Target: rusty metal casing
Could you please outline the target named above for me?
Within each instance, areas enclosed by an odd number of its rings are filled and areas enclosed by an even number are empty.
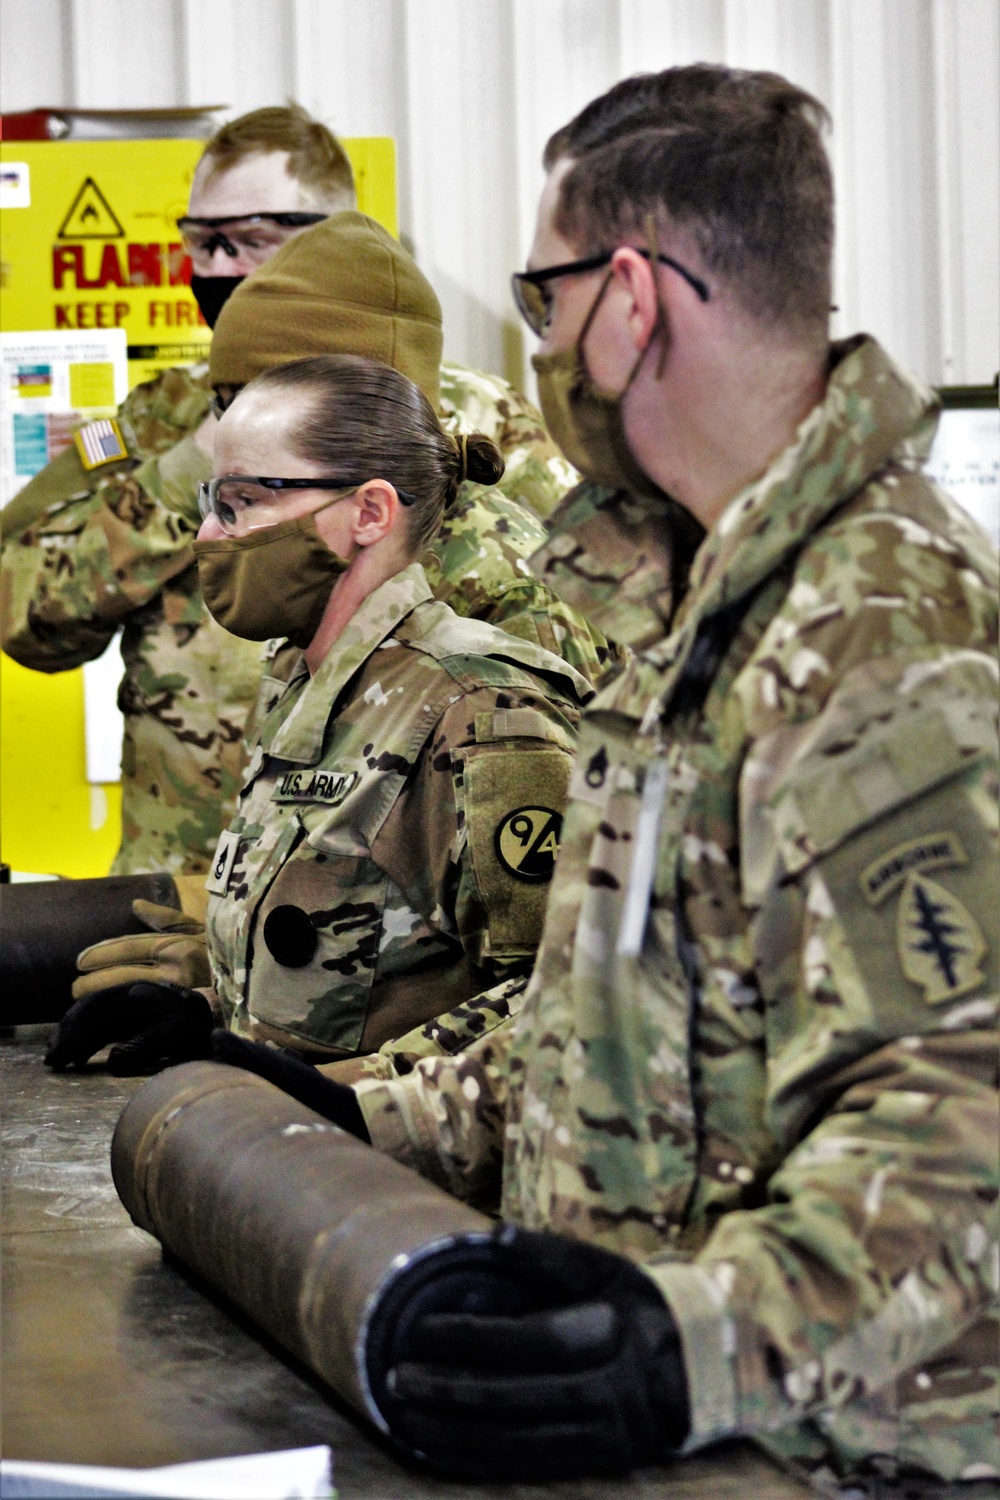
[[[120,1197],[135,1222],[206,1279],[383,1431],[389,1430],[370,1389],[366,1365],[366,1337],[371,1317],[391,1282],[423,1258],[456,1242],[487,1242],[494,1224],[397,1162],[354,1138],[257,1076],[235,1068],[194,1061],[156,1075],[131,1098],[118,1122],[111,1149],[112,1174]]]

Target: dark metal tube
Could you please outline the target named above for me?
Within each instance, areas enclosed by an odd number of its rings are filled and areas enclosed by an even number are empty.
[[[77,976],[76,959],[81,950],[104,939],[149,931],[133,914],[132,901],[139,898],[162,905],[179,906],[179,895],[173,877],[165,872],[89,879],[0,884],[0,1025],[37,1024],[60,1019],[72,1003],[71,986]]]
[[[110,1160],[116,1189],[134,1221],[215,1286],[350,1403],[386,1431],[369,1386],[365,1355],[368,1322],[390,1283],[432,1250],[491,1236],[493,1223],[388,1157],[355,1139],[254,1074],[213,1063],[193,1062],[157,1074],[132,1097],[117,1124]]]

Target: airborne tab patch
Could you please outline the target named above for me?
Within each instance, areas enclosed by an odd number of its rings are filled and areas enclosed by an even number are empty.
[[[494,846],[500,865],[516,879],[533,883],[548,882],[551,878],[558,849],[562,823],[561,815],[553,809],[545,807],[524,806],[510,812],[497,827],[494,839]]]
[[[83,467],[88,472],[130,456],[118,422],[113,417],[93,421],[82,426],[74,432],[73,439]]]
[[[359,772],[313,771],[289,771],[280,780],[272,795],[271,801],[280,803],[309,802],[335,807],[345,801],[360,779]]]
[[[986,942],[976,921],[958,898],[936,882],[919,873],[908,875],[900,899],[897,916],[897,945],[903,971],[908,979],[923,987],[927,1003],[933,1005],[954,999],[975,989],[982,981],[981,961],[987,952]]]
[[[922,873],[937,868],[966,865],[967,855],[958,837],[950,831],[942,831],[910,840],[894,847],[866,867],[861,873],[859,881],[864,897],[873,905],[879,904],[902,885],[911,873]]]

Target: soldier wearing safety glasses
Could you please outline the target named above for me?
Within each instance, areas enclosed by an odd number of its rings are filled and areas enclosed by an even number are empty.
[[[491,486],[503,473],[500,452],[480,433],[454,439],[443,432],[426,395],[404,375],[367,359],[329,355],[275,367],[245,386],[220,420],[215,477],[201,488],[203,520],[195,547],[204,598],[215,619],[240,639],[284,638],[263,682],[251,736],[252,752],[235,816],[219,838],[207,884],[212,991],[150,983],[108,988],[78,1001],[59,1026],[45,1061],[60,1070],[114,1041],[109,1065],[118,1073],[144,1072],[206,1053],[215,1018],[246,1036],[283,1043],[320,1058],[361,1054],[445,1012],[472,1036],[504,1018],[534,959],[555,857],[579,711],[593,693],[588,681],[554,654],[485,623],[462,617],[434,598],[419,560],[465,478]],[[422,372],[436,395],[436,366]]]
[[[207,368],[173,369],[131,392],[117,415],[122,448],[87,472],[73,446],[45,467],[4,509],[1,631],[4,650],[25,666],[45,672],[65,671],[100,656],[121,626],[125,673],[118,697],[126,717],[122,765],[122,844],[112,870],[204,873],[232,807],[241,776],[243,730],[262,672],[261,647],[226,636],[203,607],[189,543],[198,524],[197,485],[209,476],[216,418]],[[188,214],[179,222],[192,263],[192,288],[212,327],[235,288],[259,271],[286,243],[356,203],[350,162],[331,132],[296,106],[258,110],[229,123],[210,140],[195,173]],[[456,609],[497,619],[516,607],[530,581],[517,564],[544,540],[540,522],[577,476],[549,441],[537,411],[501,379],[443,363],[438,378],[440,415],[453,432],[484,431],[499,444],[507,465],[494,502],[464,505],[475,487],[466,487],[452,511],[434,586],[444,588]],[[546,641],[596,679],[606,663],[605,641],[553,600],[551,618],[537,620]],[[482,586],[463,592],[462,579],[488,554]],[[271,352],[285,360],[314,348],[291,345]],[[351,349],[342,339],[325,347]]]
[[[588,578],[610,629],[619,593],[628,629],[645,630],[643,650],[585,711],[541,946],[520,1014],[464,1048],[409,1064],[406,1040],[384,1047],[353,1088],[314,1076],[308,1102],[457,1195],[501,1213],[495,1236],[422,1257],[409,1300],[394,1287],[399,1319],[378,1408],[394,1438],[444,1471],[495,1481],[605,1472],[747,1436],[829,1494],[992,1497],[997,1487],[997,792],[996,551],[975,524],[923,475],[938,403],[866,334],[833,343],[828,334],[834,199],[818,101],[778,76],[702,66],[625,80],[553,137],[528,271],[515,279],[519,303],[542,342],[535,358],[542,407],[562,449],[604,492],[570,496],[536,568],[582,598]],[[678,506],[704,531],[679,605],[662,583]],[[740,1450],[718,1458],[739,1489]]]

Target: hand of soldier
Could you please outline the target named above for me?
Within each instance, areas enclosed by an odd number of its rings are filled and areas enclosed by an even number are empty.
[[[150,930],[149,934],[136,934],[102,941],[83,950],[76,959],[81,976],[72,985],[73,1000],[80,1000],[105,990],[142,982],[173,984],[192,989],[212,985],[204,923],[180,910],[139,899],[132,903],[133,912]]]
[[[448,1248],[415,1269],[408,1296],[407,1274],[387,1332],[369,1343],[369,1376],[377,1401],[397,1442],[443,1471],[478,1480],[533,1481],[622,1472],[680,1447],[688,1433],[689,1415],[687,1385],[675,1322],[653,1282],[631,1262],[596,1246],[503,1225],[488,1242]]]
[[[217,1029],[212,1034],[213,1061],[252,1071],[363,1142],[370,1143],[370,1136],[354,1090],[325,1077],[313,1066],[287,1050],[267,1046],[244,1039],[227,1030]]]
[[[106,989],[77,1001],[63,1018],[53,1034],[43,1061],[59,1073],[71,1066],[82,1068],[94,1054],[113,1042],[107,1063],[108,1071],[117,1076],[132,1076],[156,1072],[167,1066],[209,1056],[211,1032],[215,1023],[209,1000],[195,990],[172,984],[143,982]]]

